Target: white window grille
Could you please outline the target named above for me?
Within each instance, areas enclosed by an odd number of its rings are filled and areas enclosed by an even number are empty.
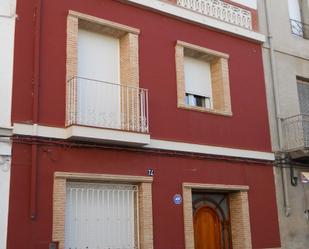
[[[137,186],[133,185],[110,184],[94,183],[84,183],[70,182],[67,184],[66,201],[65,240],[65,249],[134,249],[138,248],[138,231],[137,196]]]

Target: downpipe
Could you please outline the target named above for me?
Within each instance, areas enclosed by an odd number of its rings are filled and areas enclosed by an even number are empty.
[[[277,75],[276,62],[273,44],[272,27],[272,25],[269,10],[269,0],[264,0],[267,28],[268,32],[267,36],[269,45],[270,59],[271,64],[272,86],[274,98],[275,106],[275,111],[277,131],[279,150],[280,152],[283,148],[282,143],[282,123],[281,116],[279,99],[278,92],[278,82]],[[280,164],[281,173],[282,181],[283,199],[284,205],[284,212],[286,217],[290,216],[291,212],[290,202],[288,192],[288,176],[287,169],[284,165]],[[282,160],[285,155],[281,153],[280,160]]]
[[[33,135],[36,136],[37,134],[37,126],[39,119],[39,94],[40,72],[40,51],[41,29],[42,3],[42,0],[35,0],[35,6],[33,20],[34,27],[33,46],[34,51],[33,56],[33,77],[32,81],[33,95],[32,118],[32,122],[34,126]],[[30,216],[31,220],[35,220],[37,216],[37,179],[38,167],[37,163],[38,145],[34,143],[31,146],[31,171],[30,194]]]

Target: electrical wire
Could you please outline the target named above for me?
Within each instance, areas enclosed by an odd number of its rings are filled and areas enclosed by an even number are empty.
[[[117,150],[133,152],[146,153],[159,154],[168,156],[187,157],[200,160],[205,159],[215,160],[222,161],[227,161],[235,163],[239,163],[240,162],[250,164],[257,164],[268,167],[273,166],[273,161],[262,160],[254,159],[247,159],[236,157],[221,156],[215,155],[211,155],[207,154],[207,155],[197,153],[183,152],[176,151],[155,149],[147,148],[137,148],[121,146],[116,146],[103,144],[91,143],[84,143],[72,141],[68,141],[51,139],[32,137],[16,136],[16,135],[12,137],[12,141],[15,143],[29,144],[46,145],[52,145],[65,147],[70,148],[87,148],[98,149]]]

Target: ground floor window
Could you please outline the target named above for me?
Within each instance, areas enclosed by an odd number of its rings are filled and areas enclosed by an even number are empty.
[[[132,249],[137,248],[138,242],[138,234],[137,229],[138,219],[137,210],[138,202],[137,198],[138,188],[134,185],[91,183],[68,182],[66,193],[65,249],[86,248],[115,248]]]
[[[64,172],[54,172],[53,200],[53,221],[52,244],[58,244],[58,249],[153,249],[152,192],[152,177],[124,175],[94,174],[86,173]]]

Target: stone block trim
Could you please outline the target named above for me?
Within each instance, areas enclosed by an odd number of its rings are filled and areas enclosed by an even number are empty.
[[[177,95],[178,107],[180,106],[184,106],[186,105],[185,96],[185,85],[184,66],[184,47],[180,45],[176,45],[175,50],[175,58],[176,70],[177,90]]]
[[[250,222],[248,200],[248,186],[231,185],[213,184],[185,183],[183,183],[183,201],[184,223],[185,245],[185,249],[195,249],[194,240],[193,211],[192,206],[192,190],[201,189],[205,190],[222,192],[223,191],[229,193],[230,211],[231,219],[232,241],[233,249],[252,249],[251,236]]]
[[[138,42],[138,35],[131,33],[127,33],[120,38],[120,84],[128,87],[121,88],[121,102],[122,124],[124,130],[128,130],[131,128],[129,126],[133,124],[139,126],[140,124],[139,105],[140,107],[139,94],[139,64],[138,49],[139,51]],[[139,131],[140,127],[137,127]],[[129,89],[126,88],[129,87]]]
[[[139,241],[140,245],[140,249],[153,249],[153,226],[152,205],[152,192],[151,183],[141,183],[139,186],[139,218],[140,222],[139,227],[139,233],[140,237]]]
[[[138,208],[136,211],[136,225],[138,233],[136,240],[140,245],[139,249],[153,249],[153,228],[152,205],[152,178],[150,177],[119,175],[94,174],[67,172],[55,172],[54,176],[53,199],[53,221],[52,240],[59,243],[59,249],[64,249],[65,235],[65,218],[66,196],[66,185],[67,181],[100,182],[127,183],[138,184]]]
[[[224,53],[205,48],[195,45],[180,41],[177,41],[175,49],[176,74],[177,84],[177,95],[178,107],[197,111],[208,112],[227,116],[231,116],[232,114],[229,80],[228,61],[229,55]],[[210,63],[211,69],[213,104],[213,108],[211,109],[201,107],[191,106],[186,105],[185,97],[185,87],[184,64],[184,56],[189,56],[198,59],[204,60]]]
[[[252,249],[251,236],[250,219],[249,214],[248,197],[248,193],[244,191],[233,193],[229,195],[230,206],[231,226],[233,249]]]
[[[183,187],[183,204],[184,222],[185,242],[185,249],[193,249],[195,248],[194,241],[194,230],[192,212],[193,214],[192,201],[192,189],[189,187]]]
[[[64,230],[65,224],[65,213],[66,191],[66,179],[64,178],[55,178],[54,180],[53,195],[53,223],[52,240],[55,241],[59,242],[59,249],[64,249],[64,242],[65,228]]]

